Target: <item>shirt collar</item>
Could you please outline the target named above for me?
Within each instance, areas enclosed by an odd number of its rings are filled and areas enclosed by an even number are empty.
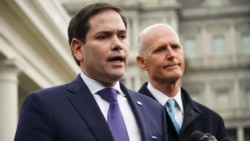
[[[82,72],[81,71],[80,75],[82,79],[89,89],[92,94],[97,94],[97,92],[105,88],[107,87],[105,87],[95,80],[87,76]],[[120,83],[118,80],[117,82],[112,88],[116,89],[118,92],[118,94],[122,94],[123,96],[123,94],[120,87]]]
[[[166,95],[153,87],[149,81],[147,87],[147,88],[160,104],[164,106],[168,100],[169,99],[175,99],[178,105],[178,106],[183,113],[184,111],[182,101],[181,94],[181,90],[179,87],[177,94],[173,97],[171,98]]]

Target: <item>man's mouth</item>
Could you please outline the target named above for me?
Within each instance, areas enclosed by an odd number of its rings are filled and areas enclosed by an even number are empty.
[[[170,65],[165,65],[164,68],[170,68],[178,66],[178,64],[168,64]]]
[[[116,56],[109,57],[108,60],[108,61],[112,62],[117,61],[121,62],[125,61],[125,57],[120,55],[116,55]]]

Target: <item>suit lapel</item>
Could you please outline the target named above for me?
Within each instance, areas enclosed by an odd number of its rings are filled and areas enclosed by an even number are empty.
[[[80,77],[79,75],[69,86],[68,89],[72,93],[68,95],[68,98],[72,105],[77,111],[89,127],[89,128],[95,136],[99,141],[104,140],[113,141],[113,138],[110,131],[106,121],[94,98],[93,96],[85,84]]]
[[[130,106],[131,106],[131,108],[135,117],[141,133],[141,137],[143,141],[149,141],[146,139],[150,139],[151,137],[149,132],[148,134],[148,130],[150,127],[149,122],[148,124],[147,119],[145,116],[145,111],[147,111],[143,105],[144,104],[139,97],[136,96],[136,94],[134,94],[123,85],[122,84],[120,85],[121,89],[126,96]]]
[[[139,90],[138,92],[151,98],[157,101],[156,99],[151,93],[148,89],[147,87],[148,83],[149,82],[145,82]]]
[[[199,113],[198,113],[189,106],[191,105],[186,105],[185,108],[184,119],[183,123],[182,128],[181,130],[185,130],[186,127],[199,116]]]
[[[185,109],[184,108],[184,112],[185,116],[184,114],[183,124],[181,128],[181,129],[180,133],[181,132],[186,128],[187,128],[189,124],[197,118],[200,114],[199,112],[202,112],[196,107],[192,106],[192,102],[191,98],[190,98],[188,93],[182,88],[181,91],[182,95],[183,105]],[[146,81],[140,89],[139,92],[152,98],[155,100],[156,100],[149,90],[147,88],[148,81],[147,83]],[[168,120],[169,121],[170,117]],[[168,117],[168,114],[167,115]],[[171,123],[172,125],[172,122]]]
[[[182,88],[181,90],[182,96],[183,105],[185,109],[184,110],[184,117],[183,124],[181,130],[185,130],[185,128],[187,128],[189,124],[193,121],[199,116],[201,111],[196,107],[193,106],[191,98],[190,98],[188,93]]]

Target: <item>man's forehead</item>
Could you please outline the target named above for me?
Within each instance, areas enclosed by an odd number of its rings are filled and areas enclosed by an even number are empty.
[[[101,24],[103,27],[111,25],[113,26],[114,25],[120,26],[122,25],[124,29],[126,28],[122,18],[120,14],[114,10],[106,10],[102,12],[100,12],[97,14],[93,16],[89,19],[89,22],[90,26],[93,25],[97,25]],[[103,25],[104,24],[106,25]]]
[[[104,13],[97,15],[93,17],[89,20],[89,26],[91,31],[96,33],[103,32],[126,32],[127,30],[125,25],[121,17],[117,12],[113,10],[108,10],[110,11],[104,11],[107,13]],[[107,15],[108,14],[110,15]]]
[[[171,32],[175,33],[175,30],[169,25],[161,23],[157,23],[159,24],[154,24],[149,26],[141,32],[141,35],[145,35],[157,33],[160,31],[163,31],[164,29],[164,32]]]

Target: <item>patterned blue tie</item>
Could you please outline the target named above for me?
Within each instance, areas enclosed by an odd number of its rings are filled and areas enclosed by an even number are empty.
[[[129,139],[125,124],[125,123],[122,116],[118,103],[117,98],[117,93],[115,89],[110,88],[106,88],[99,91],[99,94],[102,98],[103,99],[110,103],[107,117],[107,121],[111,132],[113,136],[115,141],[129,141]]]
[[[166,104],[168,107],[169,108],[168,113],[175,128],[178,134],[179,134],[180,130],[180,128],[175,118],[175,114],[174,111],[175,105],[176,103],[174,99],[169,99]]]

